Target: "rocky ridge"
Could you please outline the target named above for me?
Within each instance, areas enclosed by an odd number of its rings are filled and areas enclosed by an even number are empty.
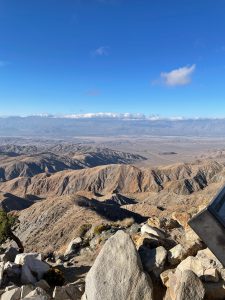
[[[224,164],[213,161],[204,161],[191,164],[179,164],[151,169],[141,169],[131,165],[109,165],[79,170],[70,170],[58,172],[54,174],[48,174],[44,173],[36,175],[32,177],[21,177],[10,180],[6,182],[0,183],[0,190],[9,192],[21,196],[28,194],[44,197],[49,196],[54,196],[69,195],[81,191],[85,191],[103,195],[110,193],[116,193],[129,194],[150,192],[171,191],[177,194],[189,195],[195,192],[205,189],[209,184],[223,182],[225,178],[225,171]]]
[[[0,257],[0,265],[1,299],[44,299],[91,300],[95,299],[136,300],[142,299],[157,300],[221,300],[225,298],[225,270],[222,265],[191,229],[187,222],[194,213],[190,211],[181,213],[175,213],[168,217],[151,217],[146,222],[139,224],[134,222],[120,223],[102,223],[84,228],[80,236],[75,236],[61,255],[57,255],[54,251],[50,251],[43,256],[37,253],[29,253],[19,254],[15,248],[6,248]],[[80,269],[85,257],[86,263],[89,256],[89,262],[80,274]]]

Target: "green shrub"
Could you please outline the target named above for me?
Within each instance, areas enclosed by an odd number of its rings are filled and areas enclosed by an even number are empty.
[[[20,240],[13,232],[13,231],[18,223],[18,218],[14,215],[8,213],[3,210],[0,210],[0,244],[4,243],[7,239],[11,239],[15,241],[17,244],[21,253],[24,249],[22,244]]]
[[[63,285],[65,282],[65,280],[63,272],[57,268],[51,268],[44,274],[43,279],[46,280],[49,285],[53,287],[54,286],[63,286]]]
[[[79,229],[79,235],[82,239],[88,231],[89,231],[92,226],[92,225],[87,223],[82,225],[81,225]]]
[[[110,225],[106,224],[102,224],[95,226],[93,231],[94,235],[98,235],[102,233],[102,232],[111,228]]]

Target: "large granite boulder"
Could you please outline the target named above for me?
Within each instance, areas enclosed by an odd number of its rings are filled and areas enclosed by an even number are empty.
[[[94,264],[86,276],[85,293],[82,299],[93,300],[141,300],[149,300],[153,299],[153,289],[150,277],[144,272],[139,255],[129,235],[121,231],[119,231],[107,241],[100,252]]]
[[[22,265],[21,278],[21,283],[23,284],[27,284],[31,283],[34,284],[41,279],[42,279],[43,276],[49,269],[50,268],[48,264],[42,261],[41,256],[40,254],[36,253],[23,253],[17,255],[15,261],[16,264]]]

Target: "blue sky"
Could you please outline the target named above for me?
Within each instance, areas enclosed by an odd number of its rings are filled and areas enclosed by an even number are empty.
[[[126,112],[152,114],[158,114],[162,116],[186,116],[221,117],[225,116],[225,1],[221,0],[81,0],[0,0],[0,115],[8,115],[49,113],[60,114],[98,112]]]

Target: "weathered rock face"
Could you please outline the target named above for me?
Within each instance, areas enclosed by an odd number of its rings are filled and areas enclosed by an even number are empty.
[[[150,277],[144,273],[139,256],[131,239],[130,236],[122,231],[118,231],[115,235],[110,238],[103,247],[94,264],[87,275],[85,289],[85,296],[87,300],[141,300],[139,299],[148,300],[153,299],[153,289]]]
[[[172,300],[202,300],[204,299],[205,291],[204,287],[201,281],[192,271],[188,270],[186,270],[180,274],[179,272],[176,274],[172,274],[170,278],[170,286],[169,290],[170,296]]]

